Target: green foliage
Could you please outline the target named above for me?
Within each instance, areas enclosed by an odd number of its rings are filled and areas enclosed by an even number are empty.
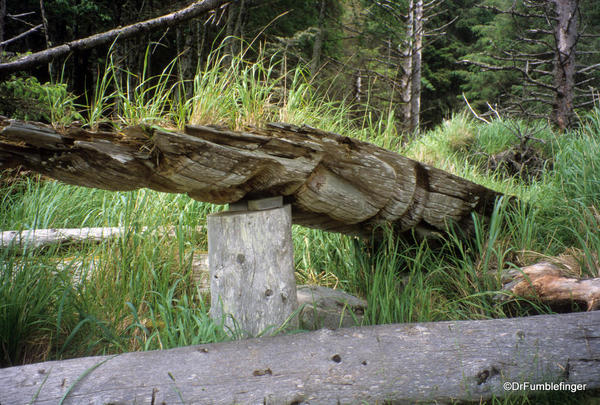
[[[17,77],[13,76],[8,80],[0,82],[0,92],[2,96],[0,99],[0,114],[11,117],[26,120],[60,123],[67,123],[80,118],[74,103],[75,97],[68,92],[66,84],[59,83],[57,84],[46,83],[42,84],[34,77]]]
[[[487,111],[489,103],[510,112],[538,116],[550,114],[555,93],[550,89],[554,84],[554,77],[556,45],[552,31],[555,25],[554,18],[537,18],[530,15],[555,15],[553,2],[532,2],[505,0],[486,0],[481,4],[506,11],[515,11],[514,15],[507,12],[496,12],[489,9],[470,10],[466,13],[471,16],[477,16],[473,21],[473,37],[477,39],[472,45],[464,49],[461,58],[496,67],[493,71],[477,66],[472,66],[465,71],[459,71],[464,81],[462,89],[474,108],[479,111]],[[578,67],[596,65],[598,61],[597,47],[599,42],[595,35],[586,35],[597,31],[600,13],[596,0],[583,0],[578,2],[580,9],[578,13],[578,24],[579,34],[575,56]],[[591,97],[579,98],[585,86],[586,92],[598,88],[598,73],[577,74],[576,82],[585,80],[585,85],[575,94],[577,98],[575,103],[589,102]],[[526,81],[524,71],[529,79],[544,84],[550,88],[536,87]],[[522,71],[510,70],[516,67]]]

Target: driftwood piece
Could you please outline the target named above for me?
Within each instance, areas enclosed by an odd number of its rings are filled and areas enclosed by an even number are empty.
[[[5,248],[11,246],[21,247],[26,246],[36,248],[48,246],[56,244],[71,243],[96,242],[115,237],[123,234],[123,228],[117,227],[101,227],[97,228],[65,228],[43,229],[16,231],[8,231],[0,232],[0,247]]]
[[[588,311],[600,309],[600,278],[581,279],[567,275],[563,269],[549,262],[541,262],[521,269],[512,269],[503,275],[504,290],[509,291],[518,296],[536,299],[552,306],[569,306],[575,303],[582,303],[586,305]]]
[[[113,132],[93,132],[77,127],[58,129],[45,125],[0,118],[0,169],[19,165],[70,184],[113,190],[131,190],[145,187],[163,192],[184,193],[197,200],[221,204],[234,203],[242,199],[255,199],[284,195],[286,203],[292,204],[294,223],[335,232],[369,235],[376,226],[383,223],[393,223],[400,232],[413,228],[435,233],[446,229],[448,221],[457,222],[466,229],[472,224],[471,213],[490,214],[498,193],[471,182],[368,143],[305,126],[301,127],[284,124],[270,124],[265,128],[238,132],[210,127],[188,126],[181,133],[158,128],[128,128]]]
[[[400,403],[468,401],[478,402],[494,395],[501,397],[514,393],[503,388],[503,383],[555,383],[564,390],[600,389],[600,311],[578,313],[506,319],[389,325],[321,331],[149,352],[128,353],[116,356],[90,357],[0,369],[0,402],[4,405],[28,404],[34,399],[36,404],[56,404],[66,395],[64,404],[110,403],[129,404],[191,403],[198,404],[313,404]],[[541,393],[530,389],[524,388],[530,394]]]
[[[296,285],[294,272],[293,245],[291,230],[291,207],[286,205],[282,207],[256,211],[226,211],[209,215],[207,219],[209,255],[211,305],[210,314],[217,322],[225,321],[225,326],[232,331],[236,330],[243,336],[257,336],[271,328],[277,329],[285,323],[292,329],[296,329],[298,325],[298,318],[292,315],[297,308]]]
[[[16,231],[16,230],[0,232],[0,248],[5,248],[10,246],[21,247],[26,245],[30,248],[36,248],[45,247],[57,244],[70,244],[90,242],[100,242],[104,240],[118,237],[123,235],[127,232],[126,228],[120,227],[93,227],[89,228],[62,228],[40,229]],[[172,227],[159,227],[155,229],[151,229],[148,227],[142,227],[141,232],[155,231],[161,234],[165,234],[171,237],[175,235],[175,229]],[[197,227],[198,231],[202,230],[202,227]]]

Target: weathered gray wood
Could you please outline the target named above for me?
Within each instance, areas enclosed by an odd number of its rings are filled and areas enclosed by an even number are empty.
[[[210,315],[219,322],[225,317],[225,325],[232,330],[238,329],[244,335],[256,336],[270,328],[278,328],[287,321],[291,328],[298,327],[298,317],[291,317],[297,307],[293,254],[293,244],[291,232],[292,219],[290,204],[283,207],[256,211],[227,211],[209,215],[207,219],[209,256],[211,304]]]
[[[229,211],[237,211],[258,210],[262,210],[276,208],[283,206],[283,196],[276,196],[267,198],[248,200],[241,200],[235,203],[229,204]]]
[[[117,227],[101,227],[99,228],[64,228],[42,229],[15,231],[6,231],[0,232],[0,247],[17,246],[21,247],[25,245],[36,248],[55,244],[83,242],[85,241],[96,242],[118,236],[124,232],[123,228]]]
[[[381,403],[388,400],[394,403],[414,403],[424,401],[472,400],[476,402],[494,395],[505,396],[512,392],[503,390],[502,382],[522,382],[539,383],[563,381],[574,384],[586,384],[587,390],[600,388],[600,311],[496,320],[465,321],[390,325],[321,331],[182,348],[169,350],[85,358],[0,369],[0,404],[5,405],[28,404],[38,393],[36,404],[56,404],[71,387],[64,404],[134,404],[184,403],[189,404],[332,404]]]
[[[301,127],[285,124],[270,124],[265,128],[242,132],[199,126],[188,126],[180,133],[152,127],[132,127],[113,132],[93,132],[77,127],[57,129],[41,124],[0,118],[0,168],[19,165],[70,184],[114,190],[131,190],[145,187],[165,192],[186,193],[195,199],[219,204],[234,203],[240,200],[283,196],[286,203],[292,204],[294,223],[335,232],[368,235],[381,223],[392,223],[399,232],[415,229],[434,232],[446,230],[449,221],[457,222],[467,230],[472,223],[471,213],[490,214],[498,193],[481,186],[368,143],[305,126]]]
[[[334,329],[346,327],[361,326],[368,303],[364,300],[351,295],[343,291],[320,286],[308,285],[297,286],[297,292],[298,304],[301,310],[299,314],[301,327],[305,329],[314,330],[322,328]]]
[[[297,285],[297,300],[299,311],[298,316],[300,329],[313,330],[323,328],[335,329],[343,327],[361,326],[367,306],[367,302],[342,291],[315,285]],[[200,294],[210,294],[210,276],[208,254],[204,253],[194,254],[192,264],[193,278]]]
[[[0,247],[5,248],[10,246],[21,247],[26,245],[31,248],[36,248],[48,246],[56,244],[66,244],[90,242],[97,242],[121,236],[127,231],[122,227],[92,227],[90,228],[62,228],[40,229],[16,231],[16,230],[0,232]],[[153,229],[146,227],[142,227],[140,232],[146,232],[153,231],[171,236],[175,236],[175,229],[172,227],[160,227]],[[198,227],[199,232],[204,227]]]

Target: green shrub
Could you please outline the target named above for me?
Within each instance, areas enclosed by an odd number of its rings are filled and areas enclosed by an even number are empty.
[[[13,118],[26,120],[63,123],[71,122],[82,117],[77,113],[74,102],[75,97],[67,91],[66,84],[60,83],[55,84],[49,83],[42,84],[34,77],[19,77],[13,76],[8,80],[0,84],[0,93],[2,96],[0,99],[0,114]]]

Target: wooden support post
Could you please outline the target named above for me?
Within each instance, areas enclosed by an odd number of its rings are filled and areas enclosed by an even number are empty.
[[[237,210],[212,214],[207,218],[211,296],[211,316],[218,321],[225,320],[225,325],[237,334],[244,336],[256,336],[270,328],[278,328],[287,321],[290,328],[298,327],[298,318],[289,319],[297,308],[296,285],[294,277],[291,205],[284,205],[281,197],[275,203],[270,198],[262,205],[260,200],[249,202],[245,205],[258,210],[244,210],[241,204],[236,204]]]

